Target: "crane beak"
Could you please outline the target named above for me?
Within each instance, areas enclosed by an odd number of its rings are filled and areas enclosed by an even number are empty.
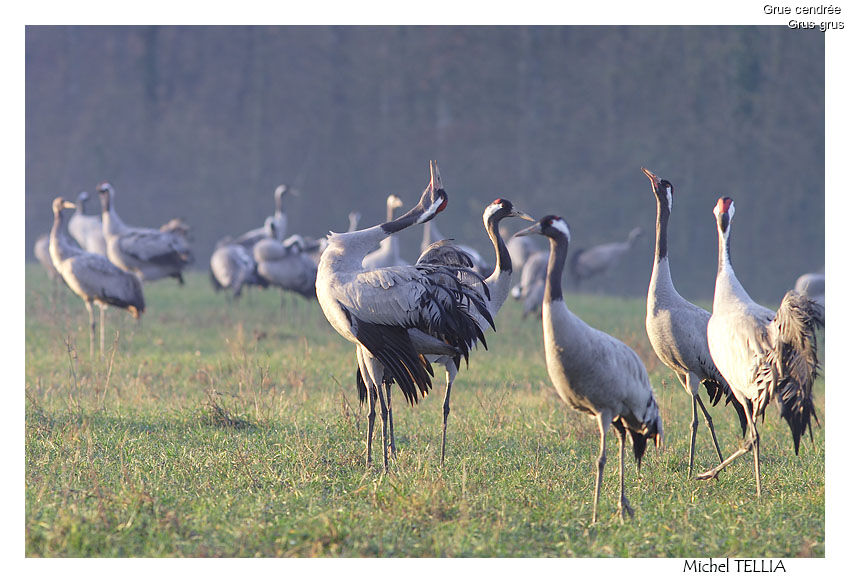
[[[647,169],[643,167],[641,169],[645,175],[649,178],[654,188],[655,187],[659,185],[660,181],[656,175]]]
[[[75,203],[71,201],[65,200],[64,200],[62,204],[62,208],[67,209],[76,209],[77,207]]]
[[[536,221],[533,217],[521,211],[515,209],[507,216],[519,218],[532,222]]]
[[[431,177],[430,186],[435,192],[443,187],[440,174],[437,163],[435,160],[430,162],[430,171]]]
[[[525,236],[533,234],[539,234],[543,231],[539,222],[535,222],[535,224],[512,235],[515,237]]]

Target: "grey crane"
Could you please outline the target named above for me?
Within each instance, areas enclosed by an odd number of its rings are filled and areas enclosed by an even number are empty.
[[[648,441],[654,440],[657,448],[662,442],[662,423],[657,403],[644,365],[635,352],[621,341],[588,325],[570,311],[563,299],[561,281],[570,239],[570,231],[565,219],[548,214],[534,225],[521,231],[517,235],[541,234],[549,238],[550,252],[543,306],[543,333],[545,357],[548,373],[561,399],[570,406],[595,418],[600,432],[600,453],[598,458],[593,506],[593,522],[597,521],[597,511],[603,471],[606,459],[606,435],[609,426],[614,425],[619,442],[620,490],[618,512],[622,522],[626,513],[633,517],[633,511],[625,495],[624,480],[624,450],[627,433],[632,442],[638,470]]]
[[[114,188],[105,182],[98,185],[97,190],[101,198],[103,231],[107,246],[107,256],[111,262],[124,270],[134,272],[144,281],[151,281],[166,277],[175,277],[182,286],[183,282],[182,272],[194,259],[186,239],[178,233],[164,232],[157,229],[127,226],[118,215],[114,207]]]
[[[78,194],[77,198],[76,209],[68,222],[67,228],[70,235],[79,245],[82,249],[86,251],[103,255],[107,255],[105,237],[104,239],[101,217],[99,216],[85,214],[85,204],[89,200],[90,196],[86,190]]]
[[[582,282],[592,277],[605,273],[617,265],[625,254],[633,247],[636,240],[642,235],[643,231],[640,227],[635,227],[629,233],[625,241],[621,242],[614,242],[597,245],[589,248],[576,250],[573,254],[570,263],[570,274],[576,285],[580,286]]]
[[[549,249],[537,251],[527,258],[520,275],[520,282],[511,290],[511,294],[514,299],[523,302],[522,318],[524,319],[531,314],[537,314],[542,305],[545,286],[547,268],[549,259]],[[520,236],[520,240],[525,239]]]
[[[455,246],[465,252],[472,260],[475,268],[482,276],[487,277],[492,272],[492,268],[478,251],[467,245],[454,243]],[[422,253],[433,243],[446,239],[438,230],[435,221],[424,224],[423,235],[420,250]]]
[[[210,275],[212,284],[215,291],[226,289],[231,290],[233,298],[237,299],[241,296],[242,288],[247,285],[267,286],[269,284],[257,273],[257,265],[251,253],[244,246],[234,243],[228,237],[218,243],[210,259]]]
[[[253,258],[256,263],[256,271],[265,281],[282,289],[295,292],[309,299],[316,297],[316,285],[317,265],[304,249],[305,245],[302,237],[295,234],[282,243],[277,240],[276,227],[272,225],[273,236],[258,241],[253,249]]]
[[[274,197],[275,209],[274,214],[269,216],[265,219],[263,227],[259,227],[251,230],[236,237],[233,242],[251,250],[257,242],[270,236],[270,225],[274,224],[275,233],[279,240],[283,240],[286,235],[288,223],[286,215],[283,211],[283,200],[285,196],[289,194],[298,195],[298,191],[289,187],[285,184],[279,184],[274,191]]]
[[[540,251],[539,247],[535,244],[535,240],[527,237],[514,237],[510,235],[506,227],[501,226],[501,235],[506,242],[506,246],[511,257],[514,271],[521,274],[527,260],[534,254]]]
[[[490,328],[491,319],[495,317],[509,294],[510,284],[513,271],[512,260],[499,229],[500,222],[505,218],[514,217],[531,221],[535,220],[525,213],[516,209],[508,199],[498,198],[485,208],[482,217],[484,225],[495,251],[495,267],[492,274],[482,282],[477,277],[465,278],[467,283],[478,290],[482,296],[489,296],[486,302],[489,319],[480,313],[473,313],[479,327],[483,332]],[[421,255],[417,261],[417,265],[435,264],[465,268],[474,268],[474,260],[460,247],[455,245],[448,240],[440,240],[430,245]],[[436,353],[427,352],[427,348],[423,347],[430,362],[435,362],[442,365],[446,372],[446,386],[443,407],[441,450],[441,465],[445,460],[447,425],[450,409],[451,390],[460,365],[460,356],[440,350]],[[394,438],[392,434],[392,409],[388,404],[390,428],[390,448],[394,451]],[[465,272],[460,270],[457,277],[464,278]],[[388,390],[386,399],[391,403]],[[364,388],[361,384],[361,401]]]
[[[388,411],[380,385],[396,382],[409,403],[414,404],[430,390],[433,370],[423,355],[424,349],[414,347],[412,334],[415,330],[419,343],[450,348],[465,357],[476,339],[484,341],[483,334],[473,314],[474,309],[487,314],[484,299],[476,289],[464,284],[456,274],[459,269],[438,265],[397,266],[370,270],[363,269],[362,261],[367,254],[377,248],[381,240],[407,227],[429,221],[446,207],[448,197],[442,185],[437,164],[431,162],[431,179],[416,206],[395,220],[349,233],[329,233],[327,246],[320,259],[316,284],[317,298],[326,318],[342,337],[355,344],[359,371],[366,385],[370,408],[367,431],[367,464],[371,465],[371,449],[376,400],[380,400],[384,471],[388,470],[387,447]]]
[[[729,197],[720,197],[714,209],[718,232],[718,264],[712,312],[707,329],[707,338],[711,356],[740,404],[744,406],[749,434],[743,446],[714,468],[698,475],[697,479],[710,479],[735,459],[753,450],[757,497],[761,495],[760,456],[760,440],[755,420],[759,415],[763,416],[770,401],[777,398],[781,416],[791,428],[795,454],[799,453],[799,438],[808,429],[811,437],[811,417],[817,419],[812,399],[812,387],[819,370],[816,329],[824,324],[823,307],[791,289],[786,293],[775,313],[753,301],[737,278],[732,266],[729,243],[731,224],[735,209],[733,200]]]
[[[406,265],[409,263],[400,257],[398,235],[391,235],[380,242],[379,248],[366,256],[363,261],[363,268],[370,269],[400,265]],[[391,222],[394,218],[397,210],[402,208],[403,204],[400,198],[394,194],[390,194],[386,199],[387,222]]]
[[[715,365],[709,350],[706,332],[710,315],[707,311],[687,301],[678,293],[673,284],[668,257],[668,223],[672,211],[674,187],[668,180],[660,179],[646,168],[641,169],[649,179],[656,199],[656,234],[653,267],[647,295],[646,329],[651,344],[660,361],[672,370],[692,400],[692,416],[689,455],[688,476],[692,476],[698,423],[698,407],[702,411],[720,462],[724,460],[717,438],[712,419],[699,394],[700,383],[704,386],[711,405],[716,405],[724,396],[727,403],[732,403],[738,414],[742,430],[746,431],[746,417],[742,406],[734,397],[728,384]]]
[[[65,234],[62,213],[63,209],[74,209],[76,204],[57,196],[53,202],[54,223],[50,236],[50,254],[53,264],[69,288],[84,301],[89,315],[90,341],[90,356],[94,355],[95,322],[93,304],[98,304],[100,311],[100,353],[104,354],[105,307],[110,305],[125,309],[135,318],[139,318],[145,307],[141,283],[135,274],[123,270],[112,263],[103,255],[84,251],[69,242]]]

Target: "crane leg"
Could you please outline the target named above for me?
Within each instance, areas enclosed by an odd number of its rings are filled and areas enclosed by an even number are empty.
[[[611,424],[611,415],[604,411],[597,414],[597,422],[600,433],[600,453],[597,459],[597,467],[593,505],[592,523],[596,523],[598,514],[598,504],[601,488],[602,477],[606,459],[605,448],[606,450],[606,435],[608,426]]]
[[[696,396],[696,403],[700,406],[707,425],[710,431],[714,446],[720,462],[724,462],[724,459],[720,449],[713,422],[712,418],[699,396]]]
[[[441,444],[441,457],[440,464],[443,465],[445,457],[447,428],[447,422],[450,411],[450,397],[452,385],[457,373],[457,369],[452,361],[446,364],[446,392],[443,405],[442,441]]]
[[[697,397],[692,395],[692,421],[690,426],[691,430],[690,440],[689,455],[688,478],[690,478],[692,474],[694,460],[696,436],[698,427]]]
[[[101,358],[103,358],[105,351],[105,323],[106,307],[102,303],[99,307],[100,309],[100,318],[99,322],[100,326],[100,350]]]
[[[368,388],[369,400],[369,412],[367,415],[367,438],[366,443],[367,467],[372,467],[372,448],[373,432],[376,415],[375,410],[375,406],[376,396],[373,387],[369,386]]]
[[[389,443],[390,453],[393,459],[396,459],[396,448],[394,440],[394,433],[393,416],[391,400],[391,384],[384,384],[384,387],[386,395],[386,400],[388,412],[389,438]]]
[[[372,382],[370,372],[366,366],[364,357],[359,349],[356,352],[358,363],[363,381],[366,386],[369,405],[369,411],[367,415],[366,461],[367,468],[372,466],[372,441],[375,418],[375,402],[377,398],[376,392]]]
[[[749,437],[746,443],[724,461],[714,468],[696,476],[696,479],[708,479],[715,478],[720,471],[728,465],[735,459],[748,452],[754,449],[754,466],[756,477],[757,496],[760,497],[761,493],[760,471],[759,450],[759,436],[751,411],[752,410],[748,402],[744,408],[749,430]]]
[[[89,301],[85,302],[89,317],[90,347],[90,358],[93,360],[94,355],[95,329],[96,326],[92,304],[92,302]]]
[[[624,483],[624,468],[625,446],[626,439],[625,434],[625,429],[621,422],[613,424],[617,432],[619,447],[619,466],[620,488],[620,496],[618,506],[618,512],[621,522],[624,522],[626,512],[631,519],[634,515],[634,512],[625,494]]]
[[[756,481],[757,495],[760,499],[761,493],[760,466],[760,437],[754,422],[751,427],[752,433],[752,440],[754,445],[754,449],[753,453],[754,457],[754,469]]]
[[[382,391],[377,390],[378,397],[380,402],[382,426],[382,441],[383,463],[384,472],[388,473],[388,410]]]

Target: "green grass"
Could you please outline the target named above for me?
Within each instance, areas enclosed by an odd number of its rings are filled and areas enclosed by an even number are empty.
[[[147,312],[138,326],[127,314],[110,309],[107,320],[108,355],[90,361],[86,313],[81,301],[63,287],[55,291],[38,266],[28,266],[26,274],[26,555],[31,557],[224,556],[573,557],[824,556],[824,429],[815,427],[813,444],[805,439],[796,458],[787,426],[771,407],[761,428],[763,496],[756,500],[751,456],[744,456],[711,482],[687,479],[690,399],[671,374],[653,355],[643,328],[644,302],[639,299],[568,297],[571,309],[592,324],[627,341],[647,364],[663,416],[666,448],[649,448],[639,477],[632,457],[627,460],[626,488],[636,517],[622,525],[615,516],[617,487],[616,439],[611,431],[597,525],[590,524],[598,435],[594,421],[560,403],[545,373],[540,322],[520,319],[521,307],[510,299],[496,320],[499,332],[488,334],[489,351],[477,351],[454,385],[445,468],[439,465],[443,372],[438,368],[434,392],[412,408],[395,392],[394,406],[398,458],[387,475],[381,471],[379,444],[373,448],[377,468],[365,467],[365,412],[356,400],[354,349],[330,328],[316,303],[288,297],[282,310],[278,291],[251,290],[238,306],[213,293],[205,274],[190,274],[183,289],[171,280],[146,285]],[[731,453],[740,441],[733,410],[720,406],[712,410],[723,452]],[[706,469],[717,461],[704,423],[700,423],[695,468]],[[824,425],[823,380],[815,386],[819,418]]]

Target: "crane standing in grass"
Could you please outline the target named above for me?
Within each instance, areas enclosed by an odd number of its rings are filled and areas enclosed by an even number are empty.
[[[105,307],[110,305],[125,309],[137,320],[145,307],[141,283],[135,274],[125,271],[111,263],[105,256],[84,251],[69,243],[65,234],[62,210],[75,208],[75,204],[58,196],[53,202],[54,223],[50,236],[50,255],[54,266],[70,289],[84,301],[89,315],[90,341],[90,356],[94,354],[95,321],[92,304],[97,303],[100,309],[100,350],[102,356],[104,349]]]
[[[459,269],[436,265],[397,266],[370,270],[362,268],[363,258],[388,236],[410,226],[429,221],[446,207],[447,195],[441,184],[436,163],[431,162],[431,179],[417,205],[396,220],[349,233],[331,233],[318,266],[316,290],[320,306],[329,322],[341,336],[355,344],[360,375],[366,384],[370,407],[367,431],[367,464],[371,465],[371,447],[376,401],[380,401],[381,412],[384,471],[388,470],[387,447],[388,411],[381,385],[396,382],[406,398],[412,405],[430,390],[433,370],[422,355],[429,352],[423,345],[440,346],[465,356],[475,341],[484,336],[471,312],[476,309],[486,314],[485,302],[478,291],[462,282],[456,274]]]
[[[791,289],[786,293],[775,313],[752,300],[737,278],[732,267],[729,243],[731,223],[735,210],[733,199],[721,196],[714,209],[718,232],[718,266],[712,311],[707,330],[707,339],[712,358],[730,386],[735,397],[745,409],[749,436],[744,445],[716,467],[697,476],[698,480],[712,478],[736,458],[753,449],[757,496],[761,496],[759,437],[755,419],[764,413],[770,401],[777,398],[781,414],[791,429],[795,453],[798,454],[800,437],[808,429],[811,436],[811,417],[817,419],[812,400],[812,389],[818,370],[816,329],[824,323],[823,306]]]
[[[728,384],[715,365],[709,350],[706,332],[710,315],[707,311],[685,300],[674,287],[671,275],[668,254],[668,223],[672,209],[674,188],[670,182],[659,178],[647,169],[641,169],[650,180],[657,207],[655,252],[652,272],[647,296],[646,329],[651,344],[660,361],[673,371],[692,401],[692,416],[689,455],[688,476],[692,476],[698,420],[698,407],[702,412],[709,429],[718,457],[723,460],[712,419],[699,394],[700,382],[704,385],[711,405],[715,405],[724,397],[733,404],[738,414],[742,430],[746,431],[746,417],[742,406],[734,397]]]
[[[544,347],[547,370],[558,394],[566,404],[595,418],[600,432],[600,453],[598,458],[593,505],[593,523],[596,519],[603,472],[606,460],[606,436],[608,427],[614,425],[619,442],[620,489],[618,511],[621,522],[627,513],[633,517],[633,511],[625,494],[624,483],[624,450],[627,433],[631,441],[639,470],[648,440],[654,440],[659,447],[662,437],[662,423],[657,403],[644,365],[634,351],[622,342],[588,325],[570,311],[564,302],[561,281],[570,239],[570,230],[565,220],[549,214],[532,226],[519,232],[516,236],[539,234],[549,237],[550,251],[542,311]]]
[[[483,332],[490,328],[495,317],[509,294],[511,279],[513,271],[512,260],[501,234],[499,227],[501,220],[511,217],[534,221],[529,215],[516,209],[509,200],[499,197],[485,208],[482,217],[485,229],[494,247],[496,263],[492,273],[482,282],[476,277],[468,278],[468,285],[478,289],[481,295],[488,298],[486,302],[489,319],[480,313],[473,313],[479,327]],[[442,265],[467,269],[474,269],[474,260],[460,247],[455,245],[449,240],[441,240],[431,244],[420,256],[416,265]],[[441,464],[445,462],[447,423],[450,411],[450,402],[451,392],[460,364],[460,356],[442,351],[435,353],[426,352],[428,360],[442,365],[446,372],[446,387],[443,405],[442,437],[441,442]],[[390,443],[391,452],[395,451],[391,405],[389,409]],[[387,385],[387,401],[391,404],[389,388]],[[458,271],[458,277],[464,278],[464,271]],[[362,401],[364,387],[360,384]]]

